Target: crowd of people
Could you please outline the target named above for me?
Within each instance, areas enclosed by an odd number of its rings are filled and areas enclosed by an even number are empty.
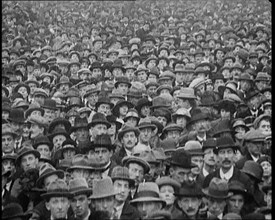
[[[272,103],[271,98],[272,64],[271,3],[266,0],[200,0],[138,0],[126,1],[2,1],[2,219],[58,220],[149,219],[214,219],[219,220],[272,219],[272,168],[271,150],[272,146],[271,127]]]

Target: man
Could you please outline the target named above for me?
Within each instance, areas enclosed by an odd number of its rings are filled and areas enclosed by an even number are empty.
[[[116,219],[140,219],[140,214],[137,210],[137,209],[130,205],[128,200],[127,199],[129,195],[130,189],[135,183],[135,181],[129,177],[129,171],[127,167],[116,166],[113,170],[111,176],[113,182],[114,188],[115,194],[116,192],[115,199],[115,207],[114,205]]]
[[[203,188],[204,188],[208,187],[211,180],[215,177],[225,180],[228,182],[234,180],[238,180],[243,183],[248,191],[251,191],[251,183],[249,180],[248,176],[246,175],[242,172],[235,166],[234,165],[234,155],[236,151],[238,148],[231,137],[226,136],[217,139],[217,146],[214,152],[217,156],[218,162],[220,166],[221,167],[215,170],[215,171],[208,174],[205,178],[203,184]]]
[[[41,106],[44,110],[44,114],[43,116],[45,120],[46,118],[47,123],[50,124],[56,117],[56,112],[58,109],[56,106],[56,101],[50,98],[46,98],[48,99],[45,99],[43,106]]]
[[[191,169],[197,166],[191,162],[191,154],[187,151],[182,148],[175,151],[174,151],[171,158],[169,171],[171,178],[177,181],[182,185],[184,184],[191,185],[194,183],[193,180],[193,175]]]
[[[74,219],[68,217],[68,212],[70,205],[70,200],[68,200],[72,197],[70,193],[67,185],[65,181],[60,179],[59,179],[54,182],[51,183],[48,188],[47,193],[42,194],[41,197],[46,200],[46,208],[51,212],[50,219],[54,220],[59,219]]]
[[[144,149],[151,150],[151,146],[149,144],[150,138],[151,140],[153,130],[157,129],[156,128],[156,127],[148,117],[140,119],[138,126],[139,130],[140,130],[139,141],[135,148],[140,148]]]
[[[87,118],[82,118],[79,116],[78,115],[75,119],[74,126],[72,126],[70,132],[75,134],[76,140],[75,140],[78,145],[81,142],[89,141],[89,131]]]
[[[78,179],[74,179],[69,182],[69,191],[72,195],[73,196],[71,200],[71,207],[73,211],[74,215],[75,218],[79,220],[84,220],[88,219],[91,214],[90,205],[91,201],[90,201],[89,197],[92,193],[92,189],[88,187],[88,184],[84,178],[76,178]]]
[[[142,218],[146,219],[150,213],[161,210],[165,205],[166,204],[165,200],[164,200],[160,198],[158,185],[154,182],[145,182],[139,184],[136,197],[131,202],[130,200],[130,204],[133,204],[138,210],[141,214]]]
[[[244,151],[245,152],[243,156],[235,164],[238,169],[242,169],[244,165],[245,162],[249,160],[255,161],[256,163],[261,156],[263,147],[264,147],[265,137],[266,137],[260,130],[256,130],[252,129],[246,133],[243,139]]]
[[[30,137],[32,141],[38,137],[44,135],[46,130],[47,122],[42,116],[30,116],[27,121],[30,127]]]
[[[100,113],[95,113],[93,116],[92,120],[88,125],[89,131],[91,135],[91,136],[90,140],[93,141],[99,135],[105,134],[107,133],[107,129],[111,127],[110,123],[107,120],[104,114]]]
[[[118,150],[120,151],[115,152],[113,156],[112,155],[112,160],[114,160],[115,161],[117,165],[122,165],[122,159],[126,156],[131,156],[133,151],[134,146],[136,145],[138,140],[139,134],[140,133],[138,128],[126,125],[124,125],[121,129],[118,134],[118,140],[122,143],[122,147]]]
[[[209,185],[206,189],[202,189],[203,193],[206,195],[207,199],[208,210],[207,213],[207,219],[215,219],[222,220],[223,218],[223,213],[226,205],[226,201],[229,196],[228,187],[228,183],[224,180],[214,177],[211,181]]]
[[[99,97],[97,103],[96,101],[95,108],[96,112],[101,113],[105,115],[105,118],[108,114],[109,116],[111,112],[111,109],[115,106],[113,105],[115,104],[111,103],[110,98],[106,97]]]
[[[16,159],[16,165],[17,165],[22,168],[24,172],[25,172],[30,169],[34,168],[38,168],[38,161],[40,157],[40,153],[36,150],[35,150],[31,147],[26,147],[28,146],[24,147],[18,152],[18,155]]]
[[[2,124],[2,156],[7,154],[11,154],[15,153],[15,140],[17,136],[17,134],[12,128],[9,124]]]
[[[271,113],[270,115],[268,114],[262,114],[256,118],[253,124],[254,124],[254,128],[257,130],[261,131],[264,135],[269,136],[267,135],[271,135]]]
[[[115,212],[114,208],[115,202],[115,195],[117,194],[114,189],[114,187],[112,181],[110,177],[106,177],[106,178],[99,180],[95,180],[93,183],[93,192],[92,196],[88,197],[91,199],[96,211],[103,211],[107,213],[107,219],[115,219],[114,212]]]
[[[209,173],[213,172],[216,168],[217,158],[216,154],[214,153],[214,149],[215,149],[217,145],[216,138],[210,138],[206,139],[202,144],[202,150],[204,154],[203,158],[203,162],[202,173],[205,178]]]

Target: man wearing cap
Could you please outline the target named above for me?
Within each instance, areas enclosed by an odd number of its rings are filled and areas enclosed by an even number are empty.
[[[251,191],[251,182],[247,176],[234,165],[234,155],[236,151],[239,148],[235,144],[232,138],[228,136],[224,136],[226,137],[221,137],[217,139],[217,146],[214,150],[214,152],[217,156],[218,162],[221,168],[217,168],[214,172],[209,173],[205,178],[203,184],[203,188],[204,188],[208,187],[211,180],[216,177],[225,180],[228,182],[234,180],[238,180],[243,183],[248,191]]]
[[[42,116],[30,116],[27,121],[28,125],[29,123],[30,131],[30,139],[34,141],[34,139],[38,137],[39,136],[44,135],[46,134],[46,130],[47,122]]]
[[[129,204],[128,198],[130,190],[130,189],[135,183],[135,181],[129,177],[129,171],[127,167],[116,166],[113,170],[111,176],[113,182],[114,188],[115,194],[116,192],[115,198],[114,213],[115,219],[140,219],[140,214],[136,208]]]
[[[4,156],[6,154],[12,154],[17,150],[15,147],[15,140],[17,136],[17,134],[12,128],[9,124],[2,124],[2,156]]]
[[[112,160],[114,160],[115,161],[117,165],[122,165],[122,159],[126,156],[131,156],[133,151],[134,146],[136,145],[138,140],[139,134],[140,133],[138,129],[138,128],[126,125],[124,125],[121,129],[118,134],[118,140],[122,143],[122,147],[118,150],[120,151],[115,152],[113,156],[112,155]]]
[[[89,197],[92,193],[92,189],[88,187],[88,184],[84,178],[80,178],[76,179],[70,180],[69,185],[69,191],[72,195],[72,198],[70,203],[75,219],[84,220],[88,219],[91,214],[90,205],[91,201],[90,201]]]
[[[261,155],[262,155],[262,151],[264,144],[265,138],[266,136],[259,130],[252,129],[245,134],[243,139],[244,153],[243,157],[238,160],[235,165],[238,169],[242,169],[246,161],[251,160],[257,162]]]
[[[257,130],[261,131],[264,135],[268,136],[271,135],[272,131],[271,133],[271,115],[267,114],[263,114],[259,116],[255,119],[255,120],[253,124],[254,124],[254,128]]]

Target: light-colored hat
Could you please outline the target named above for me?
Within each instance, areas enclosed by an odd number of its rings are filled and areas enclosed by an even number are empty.
[[[203,77],[199,77],[195,78],[189,85],[189,88],[191,88],[195,89],[201,85],[205,84],[206,81],[205,80]]]
[[[192,88],[182,88],[180,91],[180,92],[177,97],[177,98],[192,99],[196,99],[195,92],[194,94],[194,89]]]
[[[98,180],[93,180],[93,192],[92,196],[88,197],[91,199],[97,199],[109,197],[116,195],[116,192],[115,192],[112,180],[110,177],[106,177],[106,178]]]
[[[210,181],[209,186],[209,187],[205,189],[202,189],[202,192],[206,195],[213,198],[221,199],[225,199],[229,197],[230,195],[228,191],[229,190],[228,185],[228,183],[224,180],[220,179],[216,177],[215,177]]]
[[[85,194],[90,195],[92,193],[92,189],[88,187],[88,184],[85,178],[79,178],[71,180],[70,179],[69,186],[69,192],[74,196],[80,195],[81,194]]]
[[[177,181],[168,176],[164,176],[160,178],[155,181],[156,183],[159,187],[160,188],[162,187],[160,186],[167,185],[171,185],[174,189],[175,191],[179,189],[181,186],[181,184]]]
[[[173,115],[172,113],[172,118],[174,122],[176,121],[176,117],[180,116],[184,116],[189,119],[191,119],[191,115],[189,111],[185,108],[181,108],[177,109],[177,110]]]

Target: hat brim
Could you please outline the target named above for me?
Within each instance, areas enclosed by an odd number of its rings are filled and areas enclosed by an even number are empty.
[[[115,196],[117,193],[114,192],[114,193],[105,194],[103,193],[99,195],[94,195],[94,194],[88,198],[91,199],[99,199],[108,197]]]
[[[198,166],[196,165],[195,164],[191,162],[192,163],[188,165],[186,164],[182,164],[175,162],[174,163],[171,159],[170,164],[173,165],[178,166],[182,168],[186,168],[188,169],[191,168],[189,169],[196,167]]]
[[[108,129],[109,127],[110,129],[111,125],[108,121],[100,120],[95,120],[93,121],[88,124],[88,128],[90,128],[98,124],[103,124],[107,126]]]
[[[115,177],[111,179],[113,180],[113,182],[116,180],[125,180],[129,182],[130,187],[135,185],[135,180],[128,178],[119,177]]]
[[[41,193],[41,197],[46,200],[50,199],[48,198],[57,197],[63,197],[72,198],[73,196],[71,193],[67,192],[51,192],[42,194]]]
[[[137,157],[129,156],[127,156],[122,159],[122,163],[126,166],[130,163],[132,162],[135,163],[140,164],[144,169],[144,173],[148,173],[150,169],[150,164],[146,161],[141,158]]]
[[[140,132],[137,128],[133,127],[135,128],[131,128],[123,130],[118,133],[118,140],[121,140],[123,136],[125,133],[133,131],[137,137],[139,136]]]
[[[134,204],[140,202],[161,202],[163,207],[166,205],[166,202],[163,200],[159,198],[149,197],[140,197],[142,198],[137,198],[132,200],[131,202],[130,200],[130,204]]]
[[[40,176],[37,180],[36,183],[37,187],[41,188],[42,186],[42,184],[45,178],[50,176],[52,175],[56,175],[60,178],[63,179],[64,177],[64,172],[60,170],[57,170],[50,172]]]
[[[78,190],[71,191],[69,192],[73,195],[71,196],[76,196],[84,194],[88,195],[92,194],[93,190],[91,189],[82,189]]]
[[[34,154],[36,158],[37,156],[38,160],[40,157],[40,153],[36,150],[31,150],[27,151],[22,154],[18,155],[18,157],[16,159],[15,163],[18,164],[20,163],[18,162],[20,162],[22,157],[28,154]]]
[[[202,189],[202,192],[207,196],[211,197],[212,198],[221,199],[225,199],[230,197],[230,193],[229,193],[225,196],[219,195],[221,194],[217,195],[214,195],[209,193],[209,189],[207,187],[206,189]]]

